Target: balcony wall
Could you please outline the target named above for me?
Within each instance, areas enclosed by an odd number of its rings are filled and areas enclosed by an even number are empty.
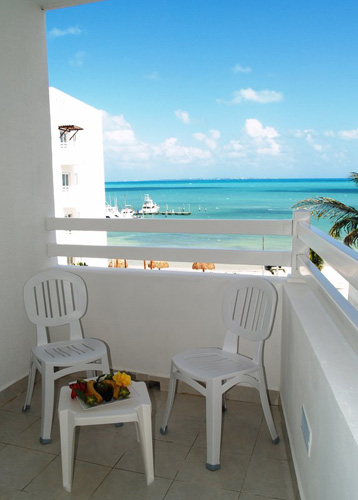
[[[280,392],[294,463],[302,500],[321,500],[352,499],[357,497],[358,485],[358,403],[358,357],[342,333],[348,334],[349,325],[343,323],[334,306],[318,296],[304,283],[285,283],[282,296],[283,300],[281,377]],[[311,431],[311,449],[308,455],[301,427],[302,406],[304,407]]]
[[[76,268],[76,273],[83,277],[88,288],[89,300],[88,310],[83,322],[86,335],[101,337],[110,347],[113,368],[124,369],[149,375],[154,380],[158,377],[169,377],[170,361],[174,354],[187,349],[205,346],[222,346],[225,332],[221,317],[221,304],[223,292],[229,281],[238,278],[234,275],[149,270]],[[281,299],[279,299],[278,310],[273,332],[265,347],[265,359],[269,389],[279,392],[280,378],[281,323]],[[272,278],[281,298],[282,279]],[[242,344],[243,352],[250,355],[251,351],[250,341]]]

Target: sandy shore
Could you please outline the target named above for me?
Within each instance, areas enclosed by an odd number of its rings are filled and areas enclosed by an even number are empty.
[[[272,268],[272,272],[264,268],[264,266],[254,266],[225,264],[216,264],[214,270],[208,270],[204,273],[219,273],[242,274],[250,274],[264,276],[278,276],[283,277],[288,275],[292,272],[290,267],[280,268]],[[337,273],[332,267],[325,265],[323,269],[322,273],[347,299],[348,291],[348,282]],[[158,269],[149,269],[148,265],[150,261],[146,261],[146,269],[150,272],[166,272],[181,271],[197,273],[202,273],[202,270],[192,270],[192,263],[178,262],[169,262],[169,267],[160,270]],[[137,269],[144,269],[144,261],[127,260],[128,268]]]

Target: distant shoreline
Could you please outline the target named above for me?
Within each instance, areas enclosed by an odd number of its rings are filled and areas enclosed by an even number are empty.
[[[219,177],[215,178],[178,178],[168,179],[170,178],[162,179],[150,179],[122,180],[113,180],[109,181],[105,180],[105,184],[132,183],[142,183],[147,182],[151,183],[162,182],[191,182],[230,181],[278,181],[282,182],[299,181],[333,181],[331,182],[348,181],[347,177],[340,178],[330,177],[301,177],[290,178],[262,177],[258,178],[252,177],[226,177],[222,178]]]

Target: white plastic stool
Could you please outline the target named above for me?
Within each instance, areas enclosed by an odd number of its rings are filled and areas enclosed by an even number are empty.
[[[60,395],[59,405],[58,409],[60,426],[62,467],[63,486],[66,491],[71,492],[73,476],[74,450],[75,441],[74,436],[76,426],[107,424],[115,424],[127,422],[136,422],[137,438],[141,445],[142,453],[144,462],[147,485],[151,484],[154,480],[153,453],[151,418],[151,403],[147,389],[144,382],[132,382],[130,389],[133,388],[131,396],[127,399],[108,404],[100,405],[94,408],[83,409],[80,404],[76,399],[71,399],[71,391],[69,387],[62,387]]]

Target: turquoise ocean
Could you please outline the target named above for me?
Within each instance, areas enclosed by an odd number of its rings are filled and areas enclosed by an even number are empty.
[[[297,201],[318,196],[334,198],[350,206],[357,206],[357,188],[350,179],[326,179],[240,179],[172,180],[120,182],[109,182],[105,183],[106,202],[117,205],[120,210],[126,204],[131,205],[136,210],[140,211],[145,193],[160,206],[160,213],[169,210],[190,212],[190,215],[181,216],[177,215],[156,215],[147,217],[179,219],[292,219],[293,206]],[[165,246],[256,249],[289,249],[290,238],[284,237],[241,236],[221,235],[169,235],[130,233],[108,233],[108,244],[151,246]],[[312,218],[312,224],[324,231],[328,232],[332,223],[326,219],[318,221]]]

